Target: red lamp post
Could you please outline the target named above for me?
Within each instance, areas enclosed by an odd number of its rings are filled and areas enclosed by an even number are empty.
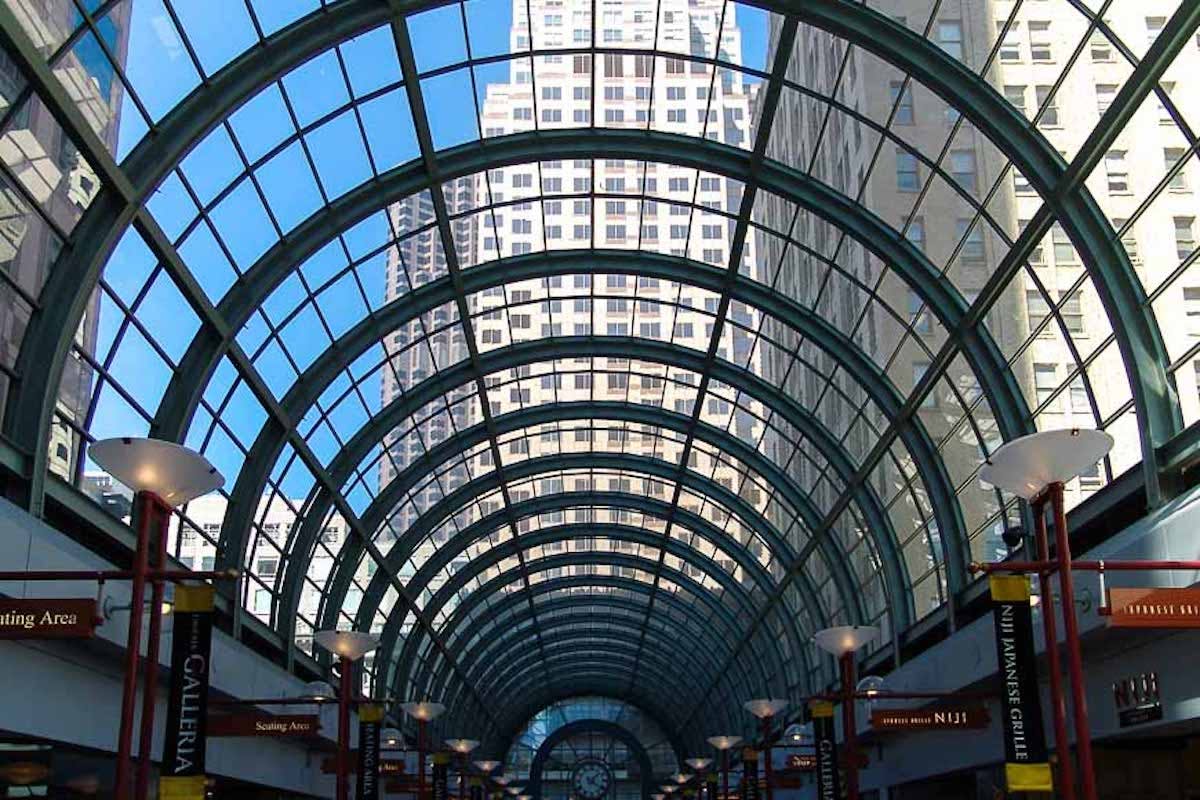
[[[706,740],[721,754],[722,776],[722,800],[728,800],[729,796],[729,751],[741,743],[742,736],[723,735],[710,737]]]
[[[154,439],[124,437],[97,441],[90,447],[89,454],[93,461],[119,482],[135,490],[134,505],[136,535],[131,584],[131,602],[124,663],[121,715],[118,737],[115,796],[144,798],[147,794],[151,756],[154,714],[157,700],[157,676],[165,577],[166,542],[172,508],[221,487],[225,480],[205,457],[178,444]],[[136,784],[133,788],[132,747],[142,629],[142,618],[147,580],[151,586],[151,592]]]
[[[445,710],[445,705],[432,701],[424,700],[404,702],[401,706],[402,710],[417,721],[418,729],[417,744],[418,766],[418,789],[417,800],[424,800],[425,794],[425,762],[427,745],[425,741],[428,723],[441,715]]]
[[[1098,463],[1110,450],[1115,441],[1107,433],[1091,430],[1065,429],[1039,432],[1010,441],[995,451],[979,473],[982,480],[1020,496],[1028,502],[1034,518],[1036,544],[1040,561],[1038,572],[1042,587],[1043,619],[1050,679],[1056,744],[1060,765],[1060,785],[1065,800],[1075,797],[1066,727],[1065,699],[1062,691],[1053,595],[1049,588],[1050,573],[1054,570],[1058,575],[1063,607],[1063,624],[1072,697],[1072,708],[1083,800],[1097,799],[1079,632],[1074,607],[1073,565],[1064,507],[1064,484]],[[1055,557],[1051,562],[1045,518],[1048,505],[1053,516],[1055,531]]]
[[[460,775],[459,800],[466,800],[467,782],[467,771],[469,755],[481,743],[476,740],[459,738],[446,740],[446,745],[460,757]]]
[[[375,635],[360,631],[346,631],[327,630],[315,632],[314,640],[318,645],[339,657],[340,685],[338,695],[338,748],[336,758],[336,800],[349,800],[349,751],[350,729],[349,717],[350,707],[357,695],[353,681],[353,664],[378,646],[380,640]]]
[[[814,635],[814,640],[817,645],[838,659],[840,675],[842,708],[846,790],[846,800],[859,800],[857,735],[856,730],[856,675],[855,652],[879,636],[879,628],[872,626],[838,626],[817,631]]]
[[[760,720],[760,734],[763,740],[764,766],[764,778],[766,785],[766,800],[773,800],[773,779],[771,735],[772,724],[773,718],[786,709],[788,701],[780,699],[756,699],[745,702],[744,708]]]

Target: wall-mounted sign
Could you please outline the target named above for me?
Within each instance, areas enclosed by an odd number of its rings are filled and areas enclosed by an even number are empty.
[[[793,753],[788,755],[785,763],[782,769],[805,772],[814,770],[817,766],[817,757],[815,753]]]
[[[1157,673],[1147,672],[1114,682],[1112,688],[1120,726],[1125,727],[1161,720],[1163,716],[1159,683]]]
[[[161,771],[159,797],[163,800],[205,800],[206,790],[205,766],[207,735],[207,713],[214,591],[211,585],[177,587],[175,592],[174,625],[171,659],[171,680],[168,692],[166,735]]]
[[[825,701],[812,701],[810,705],[814,738],[816,763],[816,800],[838,800],[842,796],[833,716],[834,708],[832,703]]]
[[[397,759],[384,759],[379,761],[379,770],[381,776],[399,776],[406,773],[405,761]],[[337,769],[335,756],[328,756],[322,759],[321,768],[323,774],[336,774]],[[356,772],[359,759],[357,748],[353,748],[348,751],[348,771],[352,773]]]
[[[892,730],[927,730],[982,729],[988,726],[990,719],[987,709],[983,707],[944,707],[940,708],[910,709],[877,709],[872,711],[870,721],[872,727],[877,731]]]
[[[1110,627],[1146,628],[1200,628],[1200,589],[1172,588],[1114,588],[1109,591],[1109,604],[1106,613]]]
[[[1006,780],[1008,791],[1052,791],[1052,780],[1043,728],[1033,638],[1029,580],[1026,576],[991,575],[989,579],[998,662],[1002,685],[1002,725],[1004,736]]]
[[[315,715],[275,715],[264,713],[236,713],[238,714],[214,715],[209,717],[207,731],[208,737],[268,737],[277,738],[300,737],[310,737],[318,735],[320,730],[319,718]]]
[[[54,599],[50,598],[26,598],[16,599],[0,598],[0,639],[60,639],[93,637],[97,622],[95,598]]]

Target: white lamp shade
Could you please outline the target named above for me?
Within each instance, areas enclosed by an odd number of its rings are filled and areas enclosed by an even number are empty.
[[[348,631],[324,630],[314,633],[314,641],[323,648],[349,661],[356,661],[379,646],[379,636],[361,631]]]
[[[306,683],[303,695],[304,699],[317,702],[330,702],[336,700],[336,695],[332,686],[328,682],[318,680]]]
[[[426,722],[432,721],[441,715],[446,710],[443,704],[431,701],[411,701],[402,704],[401,707],[404,712],[415,719]]]
[[[446,743],[452,750],[461,755],[468,754],[480,745],[480,741],[462,738],[446,740]]]
[[[723,736],[716,736],[708,737],[707,741],[717,750],[724,751],[737,746],[742,740],[742,736],[734,736],[727,735]]]
[[[665,784],[660,786],[660,789],[667,794],[670,794],[676,791],[676,786],[671,784]]]
[[[494,782],[501,786],[506,786],[511,780],[508,776],[504,775],[499,775],[492,778]]]
[[[778,699],[754,699],[744,703],[744,708],[753,715],[761,719],[772,717],[777,715],[787,708],[788,704],[788,700]]]
[[[813,637],[816,644],[827,652],[839,657],[859,649],[879,636],[880,628],[873,626],[836,626],[817,631]]]
[[[224,477],[204,456],[176,443],[155,439],[121,437],[97,441],[90,446],[89,455],[94,462],[121,483],[136,491],[150,492],[172,507],[176,506],[220,488],[224,483]]]
[[[660,792],[661,793],[653,793],[649,796],[654,800],[663,800],[666,796],[665,794]]]
[[[515,796],[520,794],[520,790],[515,787],[510,786],[506,788],[506,792],[510,795]]]
[[[690,758],[685,761],[691,767],[698,772],[705,770],[712,762],[712,759],[699,757],[701,758]]]
[[[677,773],[671,777],[678,784],[683,784],[688,782],[693,776],[688,773]]]
[[[1015,439],[1003,445],[994,452],[980,471],[980,480],[1029,500],[1038,495],[1051,484],[1068,482],[1095,464],[1109,452],[1115,440],[1106,432],[1083,429],[1060,429],[1039,432]]]
[[[500,764],[500,762],[493,760],[479,760],[472,763],[482,772],[489,774],[497,768]]]

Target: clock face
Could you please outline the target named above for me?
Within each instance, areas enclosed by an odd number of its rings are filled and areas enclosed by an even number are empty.
[[[587,761],[579,764],[574,770],[572,784],[576,796],[584,800],[598,800],[606,795],[611,785],[611,774],[606,765],[598,761]]]

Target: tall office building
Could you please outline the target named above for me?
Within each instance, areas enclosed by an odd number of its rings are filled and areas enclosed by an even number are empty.
[[[912,81],[886,62],[823,31],[802,25],[787,75],[795,84],[838,99],[836,110],[797,91],[785,91],[776,120],[768,156],[811,173],[901,230],[972,302],[1008,250],[998,233],[1014,240],[1043,201],[993,144],[930,90]],[[1069,4],[1025,3],[1015,11],[1011,2],[957,0],[940,4],[931,22],[928,5],[908,0],[888,0],[874,8],[927,36],[947,53],[984,76],[1069,160],[1096,125],[1131,70],[1114,46]],[[1097,427],[1095,413],[1118,437],[1111,463],[1118,474],[1140,459],[1128,385],[1104,311],[1077,254],[1057,224],[1030,258],[1030,267],[1008,285],[986,320],[987,329],[1008,360],[1039,428]],[[1153,305],[1169,345],[1200,333],[1189,307],[1200,304],[1200,280],[1164,282],[1194,250],[1196,206],[1186,163],[1152,207],[1138,208],[1172,166],[1183,160],[1187,145],[1168,113],[1148,102],[1087,183],[1111,220],[1148,291],[1163,286],[1164,296]],[[759,244],[768,264],[783,257],[782,288],[848,330],[904,394],[913,390],[946,334],[918,297],[861,247],[847,240],[838,250],[839,232],[810,216],[799,216],[794,237],[835,260],[847,277],[826,280],[827,268],[766,236]],[[961,356],[917,411],[943,455],[961,499],[975,558],[991,559],[1004,552],[994,495],[970,476],[981,460],[978,437],[993,446],[1000,438]],[[1140,56],[1157,35],[1176,4],[1154,0],[1111,10],[1107,22]],[[906,552],[928,524],[909,506],[894,514]],[[873,481],[886,502],[907,479],[886,462]],[[1068,503],[1075,504],[1105,483],[1100,468],[1068,487]],[[1187,417],[1196,415],[1195,372],[1190,368],[1176,373]],[[777,203],[766,206],[760,220],[769,227],[786,229],[792,212]],[[938,606],[938,589],[930,579],[917,588],[918,614]],[[793,378],[794,390],[809,404],[819,399],[822,384]],[[1197,94],[1172,93],[1185,118],[1196,111]],[[962,403],[977,404],[978,431],[972,430],[962,411]],[[1200,68],[1193,47],[1171,70]],[[875,290],[889,308],[866,302],[858,284]],[[996,227],[981,222],[964,195],[984,207]],[[895,139],[883,139],[863,121],[889,125]],[[1051,302],[1057,309],[1070,340],[1049,316]],[[773,51],[781,25],[774,19],[770,39]],[[935,162],[944,175],[930,177]],[[936,555],[924,555],[931,569]]]
[[[100,180],[46,108],[34,96],[13,110],[9,105],[21,96],[27,82],[7,55],[0,52],[0,112],[5,118],[0,144],[3,173],[0,177],[0,417],[4,411],[5,401],[24,333],[42,286],[64,243],[60,233],[71,231],[100,187]],[[8,4],[30,40],[47,55],[63,50],[52,66],[56,76],[96,134],[111,152],[116,150],[123,88],[95,35],[89,35],[64,48],[68,35],[85,23],[72,0],[50,0],[46,2],[18,2]],[[94,371],[88,360],[95,352],[100,304],[98,291],[92,298],[76,333],[75,347],[67,358],[48,447],[50,469],[67,478],[77,471],[78,440],[90,402]],[[94,23],[96,32],[119,64],[126,60],[130,2],[113,7]]]
[[[733,221],[726,215],[738,209],[741,185],[718,176],[670,165],[629,161],[579,160],[520,164],[459,180],[445,191],[461,267],[550,248],[642,249],[684,256],[723,268],[728,265]],[[738,73],[683,59],[612,53],[601,55],[551,55],[509,61],[507,81],[487,85],[479,128],[485,137],[558,128],[598,127],[664,130],[749,147],[751,86]],[[702,290],[619,274],[577,275],[514,283],[469,297],[477,346],[482,353],[511,343],[551,337],[592,334],[669,340],[704,353],[710,343],[719,296]],[[607,48],[631,47],[710,58],[741,62],[741,38],[733,5],[716,0],[644,0],[597,6],[594,32],[591,0],[513,0],[510,50],[567,48],[594,41]],[[550,361],[487,377],[489,410],[494,416],[532,405],[590,399],[647,404],[691,414],[697,376],[629,359],[600,358]],[[601,451],[678,456],[678,442],[659,439],[662,430],[609,422],[573,421],[502,438],[501,455],[506,464],[551,453]],[[465,358],[465,343],[452,335],[434,337],[433,349],[408,345],[456,320],[449,306],[397,334],[388,347],[395,355],[382,389],[385,404],[438,367]],[[381,485],[453,430],[482,422],[477,401],[454,402],[475,393],[472,385],[450,399],[454,409],[393,433],[387,440],[392,459],[380,468]],[[389,260],[388,299],[400,296],[413,284],[445,273],[444,255],[436,229],[429,229],[394,249]],[[642,492],[669,501],[673,489],[666,482],[597,473],[549,476],[513,489],[514,502],[547,492],[591,488]],[[492,468],[490,451],[475,447],[463,467],[401,509],[392,524],[397,531],[443,492]],[[750,367],[757,359],[751,340],[757,316],[735,303],[719,355]],[[761,435],[761,421],[709,392],[702,418],[752,441]],[[754,501],[766,503],[756,487],[742,487],[735,465],[699,447],[691,455],[692,466]],[[432,223],[429,196],[418,196],[391,207],[394,226],[414,230]],[[499,496],[486,498],[472,514],[499,510]],[[700,512],[701,500],[684,491],[682,506]],[[627,521],[630,512],[600,510],[599,517]],[[753,240],[743,254],[746,270],[756,265]]]

